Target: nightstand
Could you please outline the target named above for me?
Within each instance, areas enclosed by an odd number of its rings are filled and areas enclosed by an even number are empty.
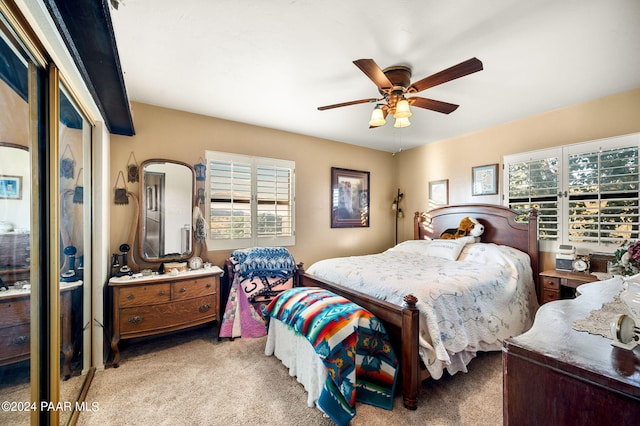
[[[552,301],[562,299],[570,299],[575,297],[575,289],[582,284],[590,282],[598,281],[598,277],[585,272],[577,272],[557,270],[547,270],[540,273],[538,291],[538,298],[541,304]]]

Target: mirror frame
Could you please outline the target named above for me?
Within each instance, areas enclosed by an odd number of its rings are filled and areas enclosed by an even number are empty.
[[[191,174],[191,200],[190,209],[193,211],[195,196],[195,172],[192,166],[186,163],[180,161],[158,158],[144,160],[140,166],[139,177],[139,215],[138,219],[139,223],[138,230],[138,256],[142,261],[150,263],[157,263],[177,261],[185,261],[194,255],[194,245],[193,220],[191,217],[191,222],[192,228],[190,233],[191,237],[190,240],[191,248],[188,253],[180,256],[171,256],[151,258],[145,255],[143,240],[145,232],[145,216],[147,197],[144,185],[144,170],[147,165],[155,163],[169,163],[184,166],[190,170]]]

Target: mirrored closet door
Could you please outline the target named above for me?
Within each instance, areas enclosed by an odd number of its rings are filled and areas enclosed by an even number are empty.
[[[38,289],[32,292],[32,255],[34,251],[32,233],[33,207],[38,203],[37,194],[32,191],[32,158],[35,153],[34,139],[30,125],[30,112],[33,106],[29,104],[29,59],[20,53],[6,27],[0,33],[0,118],[0,400],[13,403],[31,401],[31,365],[37,368],[37,358],[33,361],[31,355],[32,340],[31,326],[38,323],[38,312],[32,310],[32,296],[37,297]],[[1,410],[0,424],[29,424],[31,416],[29,410],[20,410],[16,405],[15,410]]]
[[[72,424],[77,415],[75,402],[85,393],[92,373],[92,281],[91,277],[92,169],[92,123],[54,64],[49,63],[39,44],[30,37],[24,20],[0,0],[0,147],[0,399],[11,404],[0,411],[0,424]],[[59,410],[42,409],[42,402],[50,404],[64,403],[67,408]]]

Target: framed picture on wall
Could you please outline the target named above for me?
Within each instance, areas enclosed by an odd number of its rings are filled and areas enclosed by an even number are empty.
[[[498,193],[498,164],[489,164],[491,165],[478,166],[472,168],[472,195],[493,195]]]
[[[20,176],[0,175],[0,199],[11,199],[18,200],[22,199],[22,177]]]
[[[429,200],[430,204],[441,205],[448,205],[448,179],[443,180],[431,181],[429,183]]]
[[[338,228],[361,227],[369,227],[369,196],[370,192],[369,185],[369,172],[352,170],[333,167],[331,169],[331,228]]]

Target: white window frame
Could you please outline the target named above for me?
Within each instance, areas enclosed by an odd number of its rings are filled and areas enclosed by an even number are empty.
[[[558,240],[540,240],[540,251],[556,252],[560,244],[575,246],[581,252],[599,251],[612,252],[619,246],[621,242],[604,243],[584,242],[574,242],[569,240],[569,206],[568,187],[569,157],[576,154],[597,152],[605,150],[635,146],[640,149],[640,133],[603,139],[553,148],[503,156],[503,205],[509,206],[509,165],[516,163],[554,157],[558,157],[558,185],[559,189],[558,200]]]
[[[295,246],[295,161],[253,156],[215,151],[206,151],[207,175],[205,186],[205,219],[207,223],[207,242],[209,250],[222,250],[255,247]],[[247,238],[236,238],[214,239],[210,228],[211,222],[211,179],[210,166],[212,160],[233,162],[249,164],[251,168],[251,197],[250,201],[251,223],[251,236]],[[271,236],[258,236],[258,167],[269,167],[289,169],[291,174],[289,202],[291,235]]]

